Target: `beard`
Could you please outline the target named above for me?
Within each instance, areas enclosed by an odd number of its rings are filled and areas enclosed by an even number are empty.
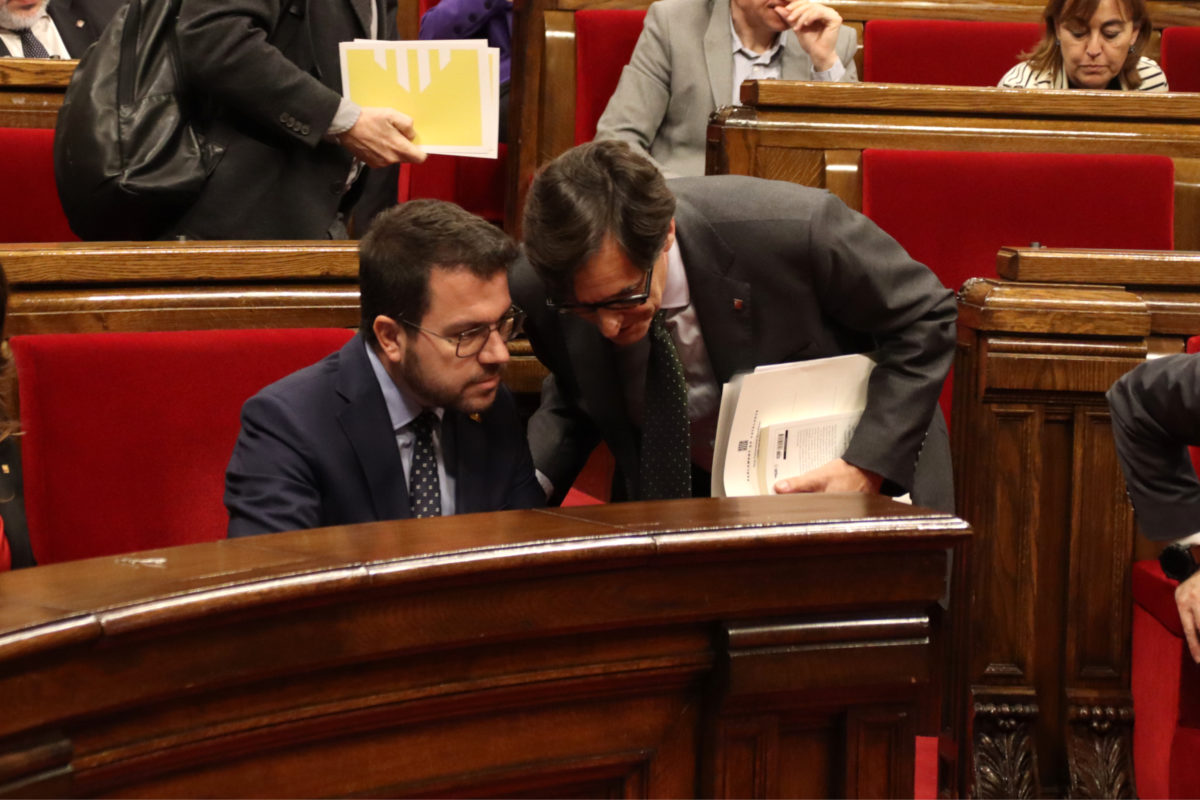
[[[478,373],[464,383],[457,385],[437,380],[437,372],[424,369],[415,348],[410,350],[402,368],[402,377],[407,387],[429,407],[451,408],[466,414],[480,413],[490,408],[496,398],[497,388],[487,391],[475,390],[478,385],[489,381],[500,375],[500,365],[479,365]]]
[[[43,0],[30,9],[17,12],[12,11],[7,3],[0,7],[0,28],[17,31],[30,28],[35,20],[39,17],[46,7],[49,0]]]

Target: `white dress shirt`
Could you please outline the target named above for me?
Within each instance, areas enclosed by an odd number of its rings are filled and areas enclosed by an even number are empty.
[[[733,63],[733,75],[731,104],[740,105],[740,89],[743,82],[749,80],[780,79],[782,75],[782,53],[785,37],[792,33],[789,29],[778,34],[772,47],[760,55],[743,46],[731,19]],[[833,66],[829,70],[821,71],[813,70],[812,81],[840,81],[845,74],[845,67],[835,55]]]
[[[71,57],[52,20],[44,10],[33,22],[30,27],[34,35],[43,45],[52,58],[70,59]],[[10,30],[0,29],[0,37],[11,56],[16,57],[25,57],[19,34]]]

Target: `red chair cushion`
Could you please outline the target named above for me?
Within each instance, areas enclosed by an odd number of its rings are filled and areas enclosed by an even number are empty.
[[[6,186],[6,207],[0,215],[0,243],[79,241],[78,237],[70,229],[58,197],[55,179],[53,157],[53,129],[15,128],[0,128],[0,185]]]
[[[879,82],[973,86],[996,86],[1005,73],[1020,60],[1021,53],[1031,50],[1041,37],[1041,23],[976,22],[940,20],[870,20],[864,28],[863,81]]]
[[[262,387],[338,349],[353,333],[343,328],[17,336],[11,340],[19,382],[26,510],[32,548],[39,564],[224,538],[228,518],[222,502],[224,473],[239,430],[241,404]]]
[[[1166,76],[1170,89],[1174,92],[1200,92],[1200,27],[1167,27],[1162,31],[1160,64]]]
[[[504,222],[507,180],[507,146],[500,143],[496,160],[443,155],[430,155],[423,164],[405,164],[401,166],[398,196],[400,202],[420,198],[440,199],[456,203],[472,213],[498,224]]]
[[[864,213],[895,238],[917,260],[929,266],[949,289],[957,289],[970,277],[996,277],[996,253],[1001,246],[1026,246],[1035,241],[1047,247],[1172,249],[1174,178],[1172,160],[1162,156],[912,151],[866,149],[862,158],[862,201]],[[941,399],[943,411],[949,418],[953,383],[948,378]]]
[[[575,144],[584,143],[594,138],[598,121],[616,88],[623,68],[629,62],[644,22],[646,9],[590,9],[575,12],[576,79],[575,114]]]

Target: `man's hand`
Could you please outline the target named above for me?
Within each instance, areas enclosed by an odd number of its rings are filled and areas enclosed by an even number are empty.
[[[1183,630],[1191,656],[1195,662],[1200,663],[1200,633],[1198,629],[1200,625],[1200,571],[1178,585],[1175,591],[1175,597]]]
[[[815,71],[823,72],[832,68],[837,57],[835,50],[839,30],[843,20],[836,11],[824,5],[806,0],[794,0],[785,6],[776,6],[775,11],[784,19],[794,32],[801,47],[809,56]]]
[[[774,486],[775,492],[780,494],[802,492],[846,492],[879,493],[882,483],[882,477],[874,473],[852,465],[839,458],[795,477],[778,481]]]
[[[426,154],[411,141],[416,135],[412,119],[406,115],[392,109],[377,107],[363,107],[355,125],[337,137],[338,142],[369,167],[382,167],[401,162],[418,163],[425,161]]]

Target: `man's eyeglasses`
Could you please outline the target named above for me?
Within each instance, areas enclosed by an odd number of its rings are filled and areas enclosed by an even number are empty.
[[[523,324],[526,314],[519,308],[513,305],[500,320],[492,324],[483,324],[469,329],[454,336],[447,336],[425,328],[403,319],[398,320],[403,324],[432,336],[454,344],[456,356],[463,358],[473,357],[483,350],[493,331],[499,334],[503,341],[509,342],[522,332]]]
[[[639,306],[646,302],[649,297],[654,268],[652,263],[651,268],[647,270],[644,284],[640,292],[597,302],[556,301],[547,297],[546,305],[563,313],[591,314],[601,310],[628,310]]]

